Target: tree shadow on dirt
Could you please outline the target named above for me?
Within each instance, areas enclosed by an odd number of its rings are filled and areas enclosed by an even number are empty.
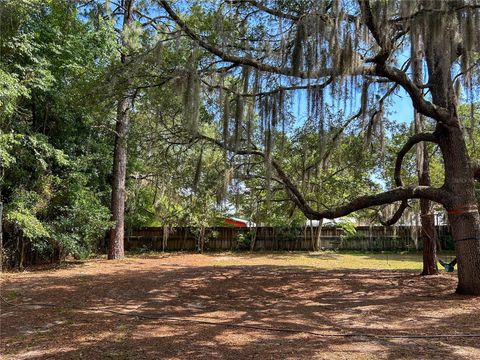
[[[383,359],[414,358],[440,358],[461,359],[479,357],[478,339],[465,337],[424,339],[380,338],[384,335],[422,334],[426,335],[480,333],[480,299],[453,294],[456,281],[451,277],[422,278],[399,272],[359,270],[315,270],[289,266],[209,266],[191,267],[169,264],[143,270],[141,261],[131,265],[118,263],[103,274],[75,274],[27,279],[15,285],[21,294],[17,302],[39,302],[58,305],[54,307],[2,307],[2,353],[17,358],[43,359],[52,357],[66,359],[154,359],[165,358],[246,359],[378,358]],[[139,316],[125,316],[107,311],[133,312]],[[354,337],[334,337],[335,334],[358,334]],[[300,332],[305,330],[326,335],[322,336]],[[361,337],[362,333],[379,337]]]

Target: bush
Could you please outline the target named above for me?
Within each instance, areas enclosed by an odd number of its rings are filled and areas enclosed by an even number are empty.
[[[276,228],[276,238],[280,241],[292,241],[303,235],[303,229],[300,227],[293,227],[285,226],[283,227],[279,227],[278,230]]]
[[[238,233],[236,237],[236,245],[235,249],[241,251],[251,250],[250,249],[253,239],[254,233],[250,231],[249,232],[243,233]]]

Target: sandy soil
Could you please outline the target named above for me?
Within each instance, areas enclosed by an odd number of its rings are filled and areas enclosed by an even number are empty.
[[[2,274],[1,293],[10,303],[40,303],[53,305],[13,306],[1,303],[1,337],[0,354],[3,359],[307,359],[480,359],[480,298],[455,295],[455,275],[451,274],[422,278],[410,271],[334,269],[290,264],[293,255],[240,256],[235,254],[198,255],[192,254],[171,254],[144,258],[130,258],[119,263],[101,260],[73,263],[59,269],[43,269],[27,272]],[[390,336],[441,334],[460,335],[448,338],[394,338]],[[477,334],[477,337],[466,337],[461,334]]]

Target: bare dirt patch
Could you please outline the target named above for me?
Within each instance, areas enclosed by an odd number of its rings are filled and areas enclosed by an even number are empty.
[[[172,254],[129,259],[119,262],[96,260],[76,263],[60,269],[2,274],[2,296],[12,303],[40,303],[57,305],[20,307],[1,304],[1,357],[5,359],[199,359],[409,359],[430,358],[469,359],[480,358],[480,338],[470,337],[430,338],[401,338],[405,335],[480,334],[480,298],[454,295],[456,281],[452,273],[422,279],[412,270],[389,270],[389,264],[381,271],[376,264],[372,269],[354,270],[340,267],[349,256],[326,254],[326,262],[334,258],[339,265],[322,267],[322,257],[315,255],[311,261],[308,254],[255,255],[219,254],[212,255]],[[361,335],[366,333],[370,336],[342,337],[338,334]],[[133,316],[121,315],[115,312],[128,313]]]

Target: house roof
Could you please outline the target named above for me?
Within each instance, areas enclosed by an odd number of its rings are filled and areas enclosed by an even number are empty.
[[[348,216],[344,218],[327,219],[323,219],[322,227],[323,226],[333,226],[337,225],[346,219],[355,223],[357,221],[353,218]],[[321,221],[317,220],[306,220],[305,222],[305,226],[310,227],[308,226],[318,227]]]
[[[226,217],[226,219],[227,219],[238,222],[245,224],[248,227],[255,227],[256,225],[255,223],[248,220],[243,219],[234,217]]]

